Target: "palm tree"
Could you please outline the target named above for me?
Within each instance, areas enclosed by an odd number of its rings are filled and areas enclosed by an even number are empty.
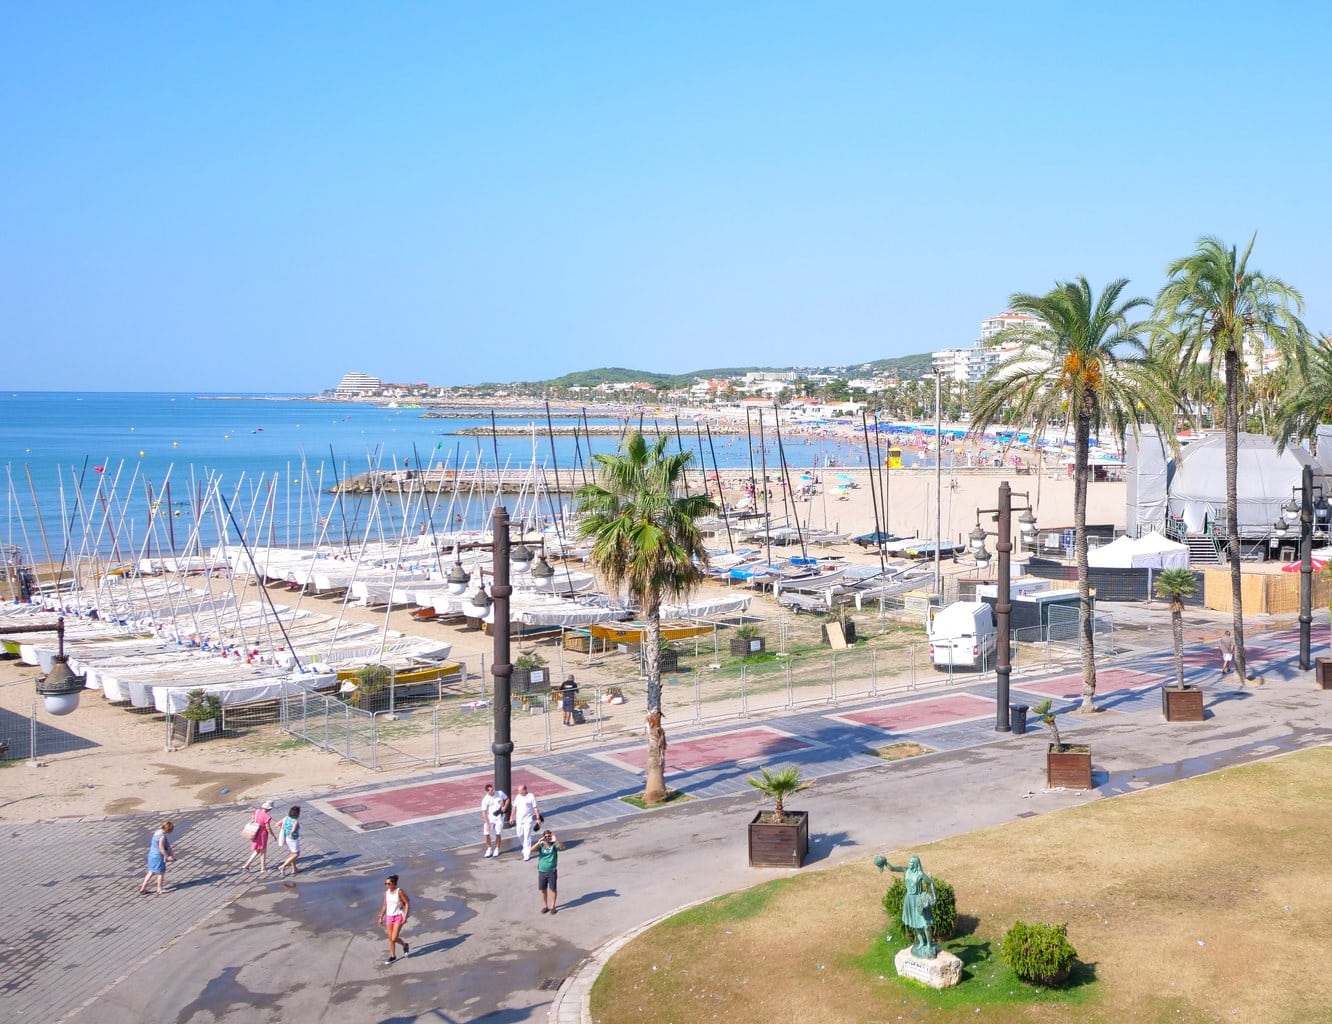
[[[660,645],[660,608],[664,597],[681,598],[702,580],[708,557],[696,520],[717,510],[710,496],[686,493],[686,468],[694,453],[688,450],[667,453],[670,438],[663,435],[651,447],[640,432],[632,432],[619,453],[594,455],[598,480],[577,489],[578,535],[592,541],[590,560],[607,584],[617,590],[625,589],[637,603],[645,626],[643,650],[646,673],[649,740],[644,801],[650,804],[665,801],[665,735],[661,725]]]
[[[1195,595],[1197,591],[1197,579],[1190,570],[1181,568],[1164,569],[1156,578],[1155,585],[1158,596],[1170,599],[1170,604],[1176,675],[1176,686],[1184,687],[1183,644],[1183,619],[1184,599]]]
[[[1241,253],[1212,236],[1201,239],[1191,255],[1173,261],[1167,268],[1168,279],[1156,299],[1153,348],[1161,362],[1172,364],[1182,377],[1203,363],[1213,376],[1224,376],[1224,431],[1226,450],[1226,529],[1232,584],[1233,626],[1237,672],[1242,684],[1247,677],[1244,652],[1237,486],[1237,472],[1240,394],[1246,376],[1245,355],[1252,346],[1261,350],[1272,343],[1282,355],[1287,368],[1302,374],[1307,361],[1308,331],[1298,316],[1303,310],[1303,297],[1293,287],[1248,266],[1256,234]]]
[[[1332,338],[1320,338],[1311,348],[1303,377],[1284,389],[1278,404],[1277,420],[1274,434],[1279,450],[1292,438],[1308,438],[1316,455],[1316,429],[1319,424],[1328,422],[1332,414]]]
[[[1096,682],[1093,618],[1088,574],[1086,516],[1090,441],[1093,431],[1111,430],[1120,441],[1142,421],[1159,426],[1163,437],[1173,437],[1173,400],[1166,380],[1147,356],[1139,337],[1148,325],[1128,320],[1133,309],[1149,304],[1143,298],[1119,301],[1127,280],[1115,280],[1096,298],[1085,278],[1059,284],[1046,295],[1017,294],[1011,298],[1009,308],[1039,318],[1041,326],[1019,326],[1002,333],[999,340],[1018,342],[1021,348],[992,369],[980,386],[973,412],[972,430],[981,431],[1007,417],[1014,422],[1033,422],[1037,438],[1053,422],[1062,422],[1073,431],[1075,548],[1080,602],[1079,625],[1083,683],[1081,711],[1093,711]]]
[[[747,778],[747,783],[774,800],[776,820],[779,824],[784,822],[784,802],[786,798],[808,789],[812,786],[812,782],[802,781],[798,767],[794,765],[789,765],[776,771],[771,771],[765,767],[760,769],[760,776]]]

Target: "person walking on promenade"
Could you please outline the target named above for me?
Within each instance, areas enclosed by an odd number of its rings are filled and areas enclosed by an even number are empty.
[[[405,890],[399,887],[399,875],[393,874],[386,877],[384,896],[377,922],[385,927],[388,943],[388,956],[383,962],[386,966],[396,961],[396,947],[400,942],[404,956],[409,955],[409,943],[399,938],[400,932],[407,919],[409,912],[409,898]]]
[[[573,726],[573,715],[575,708],[575,699],[578,688],[571,674],[565,678],[560,688],[561,698],[561,707],[564,726]]]
[[[282,821],[279,833],[280,842],[290,854],[278,867],[280,876],[284,876],[288,867],[293,875],[297,872],[296,863],[300,854],[300,806],[292,806]]]
[[[1234,640],[1230,630],[1226,630],[1218,642],[1218,646],[1221,657],[1221,676],[1223,677],[1233,671],[1235,648]]]
[[[173,821],[165,820],[153,834],[147,854],[147,871],[141,884],[139,892],[142,896],[148,894],[148,884],[155,876],[156,880],[156,893],[162,895],[165,891],[163,887],[167,864],[175,860],[168,837],[174,829]]]
[[[492,784],[486,784],[480,807],[483,827],[484,857],[498,857],[503,826],[509,812],[509,800],[507,795]]]
[[[557,914],[557,896],[558,854],[564,847],[551,830],[546,829],[536,847],[538,876],[538,886],[542,902],[541,913]]]
[[[269,840],[275,837],[270,813],[273,808],[273,802],[267,799],[253,812],[252,821],[245,827],[256,826],[251,841],[252,851],[243,866],[243,870],[248,872],[253,861],[258,858],[260,872],[266,871],[266,853]]]
[[[531,793],[526,785],[521,784],[513,801],[512,815],[522,846],[523,861],[530,860],[531,852],[535,831],[541,825],[542,819],[535,795]]]

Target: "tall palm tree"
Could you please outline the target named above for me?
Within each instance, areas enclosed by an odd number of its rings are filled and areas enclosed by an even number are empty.
[[[1019,294],[1012,296],[1009,308],[1038,318],[1042,326],[1018,326],[1001,334],[1000,340],[1018,342],[1019,349],[992,369],[980,386],[973,411],[972,429],[980,431],[1007,417],[1014,422],[1034,422],[1037,438],[1053,422],[1062,422],[1073,432],[1075,549],[1080,602],[1079,629],[1083,684],[1081,711],[1093,711],[1096,686],[1094,630],[1088,574],[1086,513],[1091,433],[1110,429],[1119,441],[1141,421],[1158,426],[1163,437],[1174,437],[1174,404],[1166,379],[1148,358],[1140,337],[1148,325],[1128,320],[1132,311],[1149,303],[1141,298],[1119,301],[1127,280],[1112,281],[1097,298],[1085,278],[1079,277],[1075,282],[1060,283],[1045,295]]]
[[[1309,335],[1301,319],[1303,297],[1292,286],[1248,266],[1256,234],[1242,252],[1212,236],[1201,238],[1192,254],[1173,261],[1167,268],[1168,279],[1156,298],[1153,347],[1160,361],[1173,364],[1182,376],[1205,363],[1212,376],[1224,376],[1224,431],[1226,451],[1226,528],[1231,577],[1236,669],[1242,684],[1247,677],[1244,653],[1237,476],[1240,395],[1246,375],[1246,349],[1276,346],[1287,369],[1302,373],[1306,363]]]
[[[1184,599],[1195,595],[1197,591],[1197,581],[1192,571],[1181,568],[1164,569],[1156,578],[1155,583],[1157,595],[1170,600],[1170,604],[1176,675],[1176,686],[1184,687],[1183,646],[1183,619]]]
[[[637,603],[644,623],[643,655],[646,669],[649,740],[644,801],[649,804],[664,801],[667,795],[664,778],[666,741],[661,723],[660,646],[660,608],[664,597],[681,598],[702,580],[708,557],[696,520],[716,511],[717,505],[707,494],[686,494],[686,468],[694,453],[688,450],[667,453],[670,438],[664,434],[651,446],[640,432],[631,432],[619,453],[594,455],[598,479],[577,489],[578,535],[592,541],[590,560],[609,587],[626,590]]]

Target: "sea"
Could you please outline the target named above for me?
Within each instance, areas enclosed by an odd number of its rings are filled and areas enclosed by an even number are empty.
[[[677,446],[694,452],[693,473],[777,466],[782,458],[793,469],[866,466],[866,443],[811,426],[764,437],[713,431],[680,415],[647,411],[609,416],[596,410],[550,410],[549,427],[545,408],[496,409],[494,424],[523,430],[520,437],[492,432],[489,411],[452,409],[450,418],[425,418],[421,407],[312,399],[307,396],[152,393],[0,392],[1,539],[10,559],[58,563],[93,554],[127,560],[159,554],[202,552],[223,539],[234,544],[241,539],[294,546],[359,540],[366,519],[365,498],[335,499],[329,491],[337,481],[374,469],[436,467],[463,471],[534,468],[546,476],[591,473],[591,454],[615,451],[624,427],[675,437]],[[444,502],[413,512],[413,521],[435,518],[470,529],[485,528],[490,501]],[[568,431],[587,423],[592,436]],[[906,465],[924,457],[909,450]]]

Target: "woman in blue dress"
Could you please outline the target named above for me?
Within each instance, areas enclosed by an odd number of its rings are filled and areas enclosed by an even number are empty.
[[[147,854],[147,871],[141,884],[140,894],[147,895],[149,882],[156,876],[156,894],[164,894],[163,886],[167,863],[175,861],[168,837],[174,828],[173,822],[167,820],[154,832]]]

